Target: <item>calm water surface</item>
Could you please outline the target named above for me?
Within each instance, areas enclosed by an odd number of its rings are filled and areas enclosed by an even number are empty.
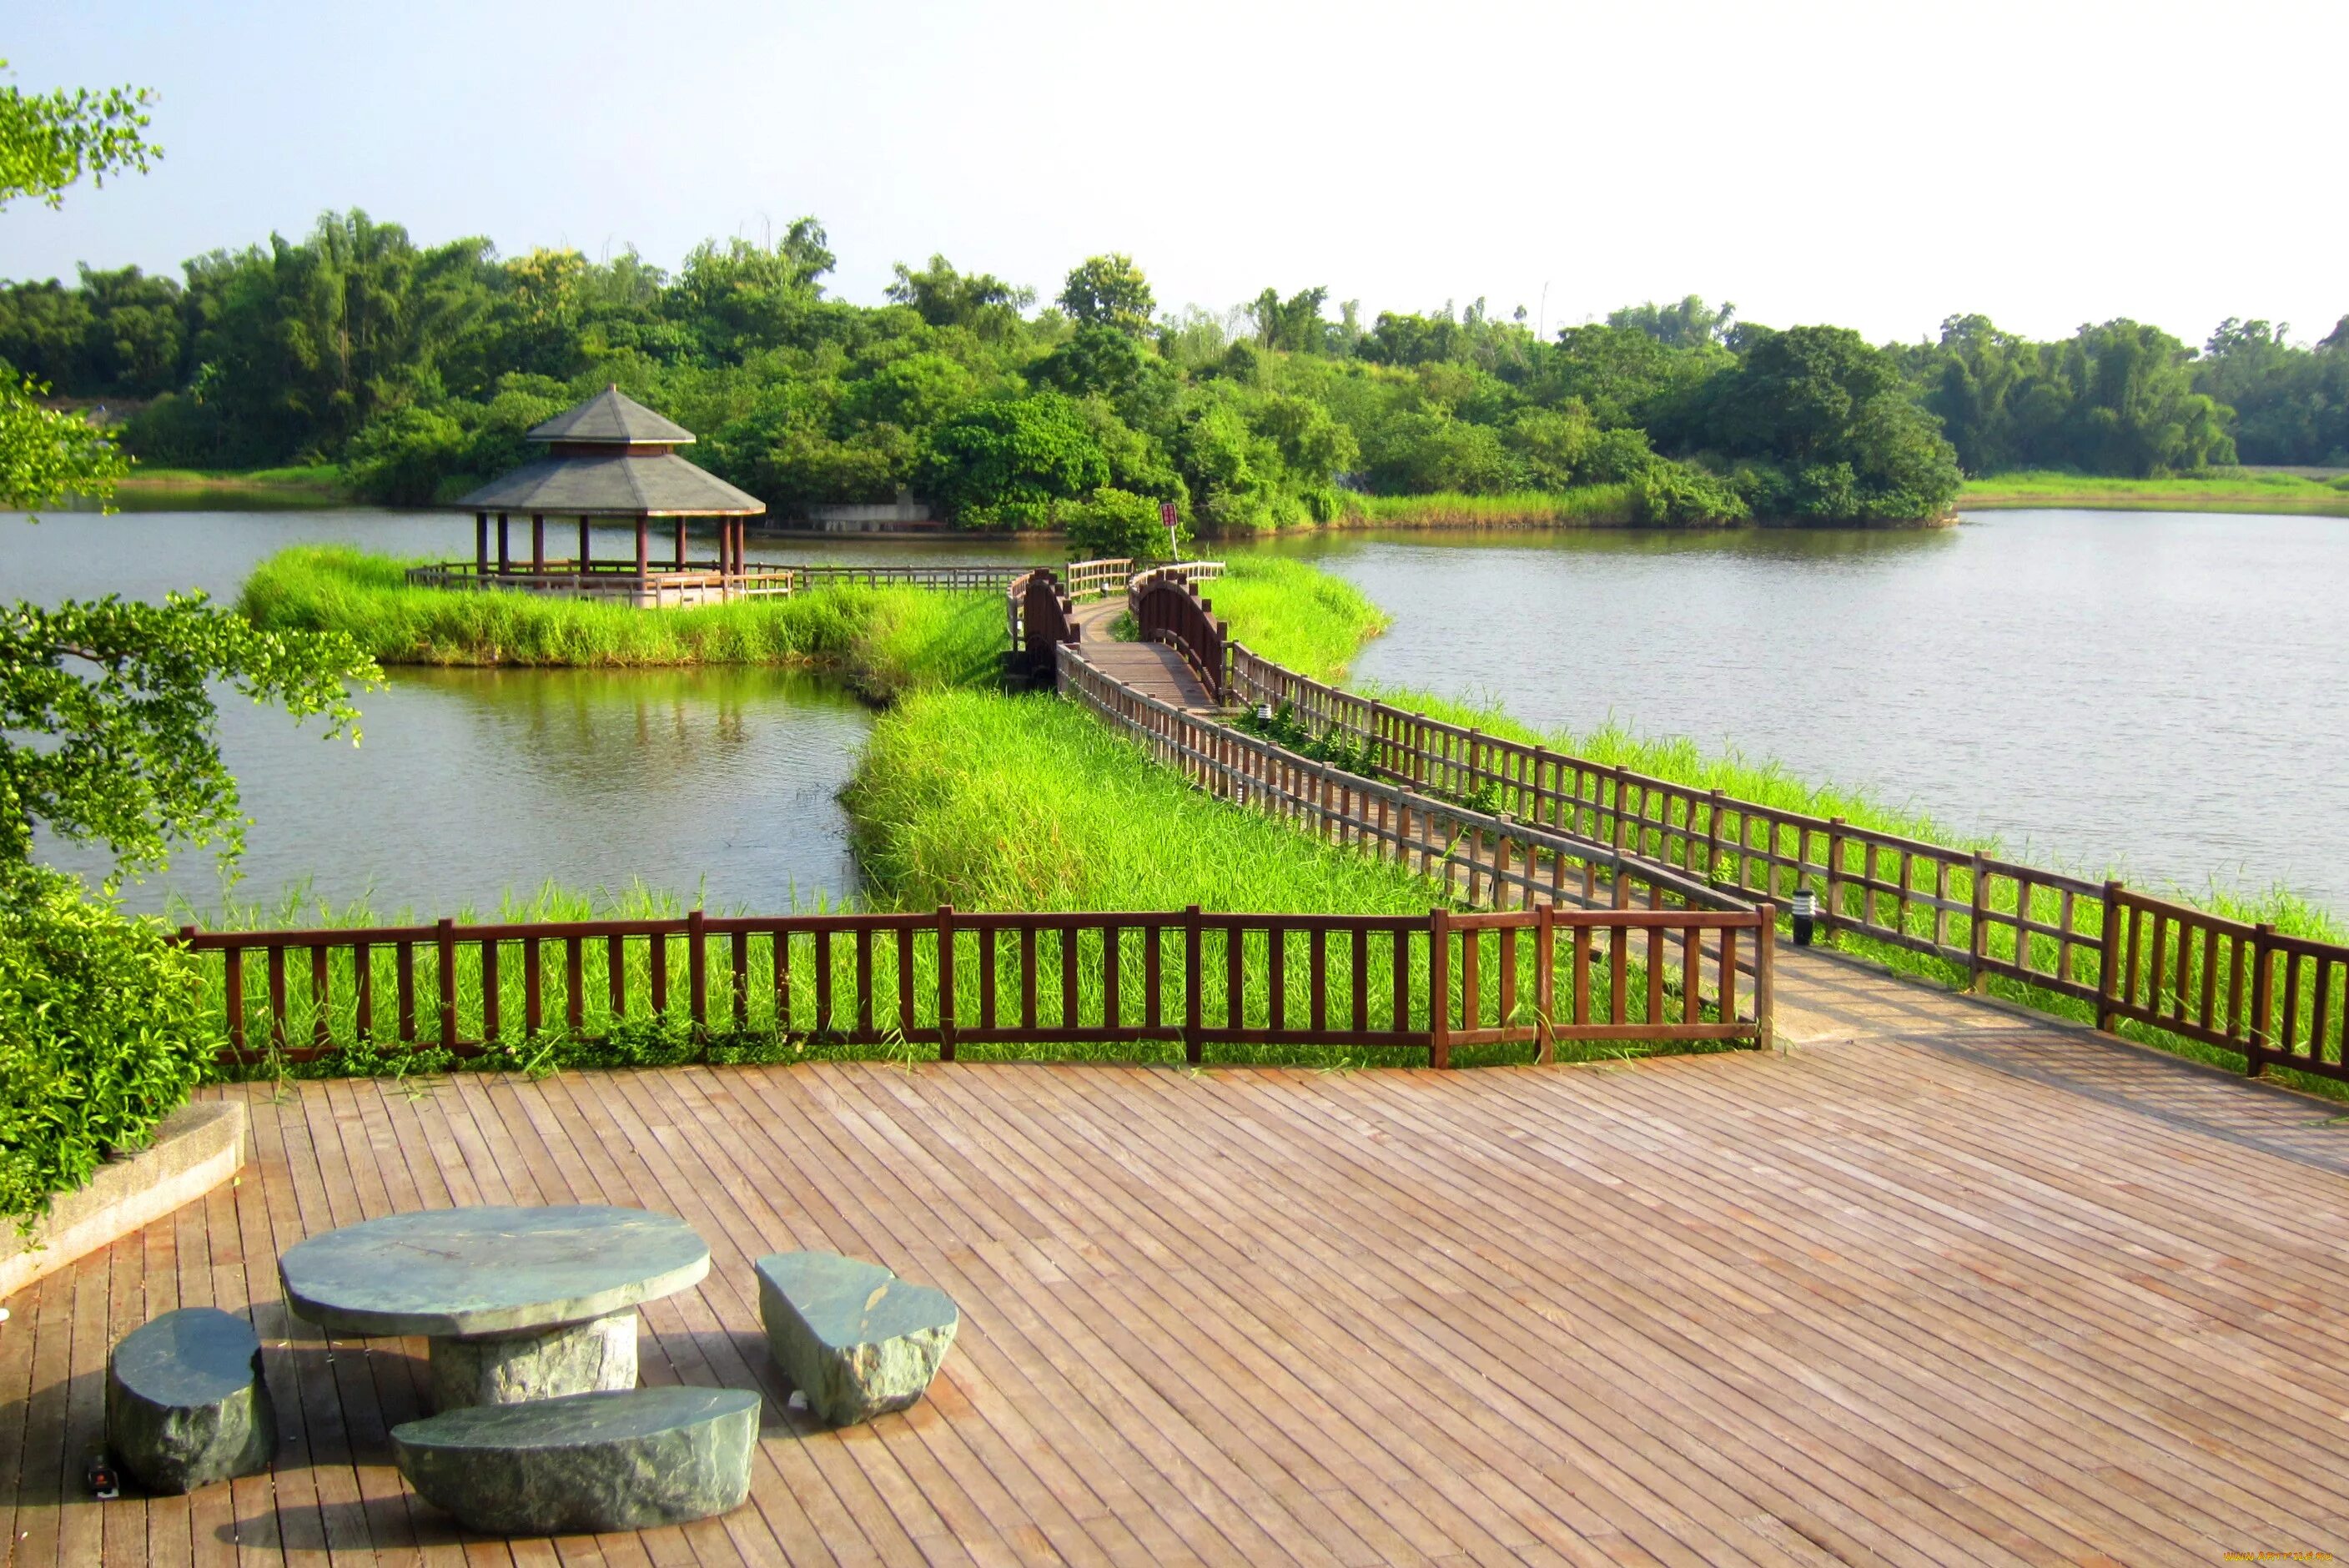
[[[383,912],[492,910],[509,889],[526,894],[550,880],[585,891],[626,889],[635,881],[714,906],[778,910],[855,890],[838,792],[869,729],[870,712],[833,684],[804,673],[737,668],[610,672],[394,669],[389,688],[363,698],[363,745],[334,744],[229,694],[220,706],[222,747],[253,821],[235,898],[275,902],[295,887],[338,903],[366,895]],[[288,543],[338,541],[398,555],[469,554],[471,525],[447,514],[352,511],[148,511],[115,516],[51,512],[36,527],[0,513],[0,598],[149,597],[198,586],[230,603],[255,562]],[[750,548],[752,559],[904,561],[989,554],[967,541],[793,542]],[[133,907],[159,909],[175,893],[210,910],[224,894],[211,856],[181,851],[168,872],[127,891]],[[50,845],[46,858],[73,869],[102,873],[104,856]],[[596,552],[632,553],[633,530],[597,530]]]
[[[2323,518],[2017,511],[1938,531],[1333,536],[1285,543],[1355,581],[1394,614],[1394,628],[1357,662],[1358,677],[1493,698],[1531,722],[1578,731],[1609,721],[1778,760],[1797,775],[1856,787],[2044,863],[2184,886],[2286,887],[2349,912],[2349,706],[2341,703],[2336,606],[2349,599],[2349,521]],[[646,882],[714,904],[775,909],[855,885],[836,800],[870,719],[864,708],[819,679],[769,671],[558,672],[403,670],[366,705],[364,748],[325,746],[271,711],[223,705],[222,744],[254,820],[240,897],[270,896],[307,878],[318,895],[436,912],[554,881],[589,889]],[[0,596],[57,597],[200,585],[230,599],[254,562],[289,542],[335,539],[398,554],[467,553],[471,526],[446,515],[354,510],[57,515],[34,529],[0,517]],[[770,560],[1057,559],[1057,551],[949,540],[772,542],[751,552]],[[205,858],[185,854],[172,874],[133,893],[150,908],[171,889],[214,904],[221,892]],[[617,530],[598,532],[598,553],[633,548]]]
[[[2349,913],[2349,734],[2340,608],[2349,592],[2349,521],[2329,518],[2045,511],[1985,513],[1933,531],[1753,530],[1710,536],[1653,531],[1319,540],[1303,546],[1394,612],[1395,627],[1356,663],[1357,678],[1491,697],[1529,722],[1582,732],[1609,721],[1781,761],[1796,776],[1858,787],[1961,833],[1991,833],[2034,862],[2189,888],[2285,886]]]

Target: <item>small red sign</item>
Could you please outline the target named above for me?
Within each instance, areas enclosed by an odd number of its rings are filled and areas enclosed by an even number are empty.
[[[1177,525],[1177,509],[1173,501],[1164,501],[1161,508],[1162,525],[1172,528]]]

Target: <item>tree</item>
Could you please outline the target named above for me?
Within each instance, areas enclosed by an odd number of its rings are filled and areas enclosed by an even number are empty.
[[[161,150],[141,136],[149,122],[147,91],[130,88],[57,90],[46,95],[27,95],[13,86],[0,88],[0,210],[21,197],[35,197],[53,208],[61,205],[64,190],[87,174],[97,183],[126,169],[145,170]],[[47,410],[36,400],[49,389],[29,376],[0,369],[0,508],[29,510],[52,505],[71,490],[106,499],[126,469],[110,435],[89,425],[85,418]]]
[[[923,473],[924,491],[950,508],[959,520],[978,526],[1042,526],[1052,522],[1057,504],[1089,494],[1111,480],[1107,460],[1078,407],[1064,395],[1044,391],[1027,397],[992,399],[972,405],[933,434]]]
[[[1090,257],[1069,273],[1058,304],[1079,324],[1109,326],[1139,337],[1148,330],[1154,307],[1154,298],[1143,273],[1126,254],[1113,253]]]
[[[36,824],[69,841],[102,841],[117,859],[116,875],[162,866],[173,841],[216,845],[232,856],[242,844],[235,786],[216,748],[209,682],[223,682],[256,701],[278,701],[297,717],[325,715],[329,734],[357,733],[347,683],[381,681],[374,664],[347,635],[265,633],[241,615],[211,609],[200,594],[172,595],[161,605],[108,599],[45,608],[19,601],[0,614],[0,873],[29,865]],[[9,88],[0,98],[0,198],[43,193],[52,203],[80,173],[145,165],[136,106],[146,98],[125,88],[95,100],[87,91],[27,99]],[[107,433],[30,404],[30,393],[0,382],[0,505],[46,504],[67,488],[93,488],[104,498],[121,465]]]
[[[86,175],[101,187],[109,175],[129,170],[144,172],[163,150],[144,139],[152,96],[148,90],[125,87],[103,90],[59,89],[45,95],[26,95],[14,86],[0,88],[0,206],[19,196],[36,196],[53,209],[62,205],[63,191]],[[0,57],[0,71],[9,64]]]
[[[1906,520],[1938,515],[1952,501],[1962,480],[1953,449],[1908,393],[1899,359],[1845,327],[1808,326],[1755,333],[1738,368],[1707,385],[1690,408],[1689,438],[1702,449],[1748,459],[1748,489],[1755,512],[1823,520]]]
[[[1266,349],[1302,353],[1320,353],[1327,347],[1330,328],[1320,314],[1330,291],[1319,286],[1299,292],[1284,302],[1274,289],[1267,287],[1247,308],[1256,327],[1257,343]]]
[[[1659,305],[1652,302],[1611,311],[1607,317],[1608,326],[1637,330],[1667,346],[1677,348],[1696,347],[1725,342],[1737,307],[1725,302],[1717,309],[1708,307],[1701,296],[1692,294],[1675,304]]]
[[[988,273],[959,274],[943,254],[933,253],[925,270],[914,271],[902,263],[895,263],[894,278],[885,293],[892,302],[913,307],[930,326],[966,326],[986,339],[1001,339],[1017,331],[1021,313],[1035,303],[1035,290],[1011,285]]]
[[[298,718],[322,715],[329,736],[357,735],[348,683],[380,685],[380,672],[346,634],[264,632],[238,614],[215,610],[197,593],[171,595],[162,605],[109,598],[45,608],[19,602],[0,612],[0,865],[30,861],[36,824],[67,841],[103,843],[118,862],[115,876],[162,867],[174,842],[213,846],[231,858],[241,849],[243,827],[235,785],[217,749],[210,682],[220,682],[257,702],[276,702]]]

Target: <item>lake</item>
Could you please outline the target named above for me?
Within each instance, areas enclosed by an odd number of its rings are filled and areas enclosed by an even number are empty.
[[[1493,698],[1529,722],[1578,731],[1615,719],[1646,734],[1682,734],[1928,814],[1951,832],[1996,834],[2018,858],[2157,885],[2285,887],[2349,910],[2349,714],[2333,697],[2329,610],[2349,585],[2349,522],[2328,518],[2005,511],[1935,531],[1591,531],[1314,536],[1280,543],[1355,581],[1394,614],[1395,626],[1357,662],[1358,678]],[[870,715],[820,678],[770,671],[568,672],[402,670],[367,704],[364,748],[329,747],[241,702],[222,708],[222,742],[254,820],[240,896],[264,897],[308,876],[318,895],[438,913],[554,880],[589,889],[646,883],[717,906],[776,909],[855,889],[835,792],[849,772]],[[36,529],[0,524],[0,593],[42,599],[196,585],[230,598],[254,560],[295,541],[337,540],[399,554],[466,553],[471,527],[459,517],[356,510],[54,514]],[[775,542],[750,552],[771,560],[1055,559],[1054,550],[949,540]],[[140,907],[157,907],[168,888],[214,903],[220,890],[202,856],[183,855],[169,877],[133,891]],[[625,553],[631,534],[599,530],[597,552]]]

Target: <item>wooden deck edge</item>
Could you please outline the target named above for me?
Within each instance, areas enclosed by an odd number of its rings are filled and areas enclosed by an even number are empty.
[[[50,1212],[27,1234],[8,1227],[0,1232],[0,1300],[197,1199],[243,1168],[248,1115],[242,1101],[205,1100],[187,1104],[164,1119],[152,1144],[134,1156],[102,1166],[85,1187],[53,1198]]]

